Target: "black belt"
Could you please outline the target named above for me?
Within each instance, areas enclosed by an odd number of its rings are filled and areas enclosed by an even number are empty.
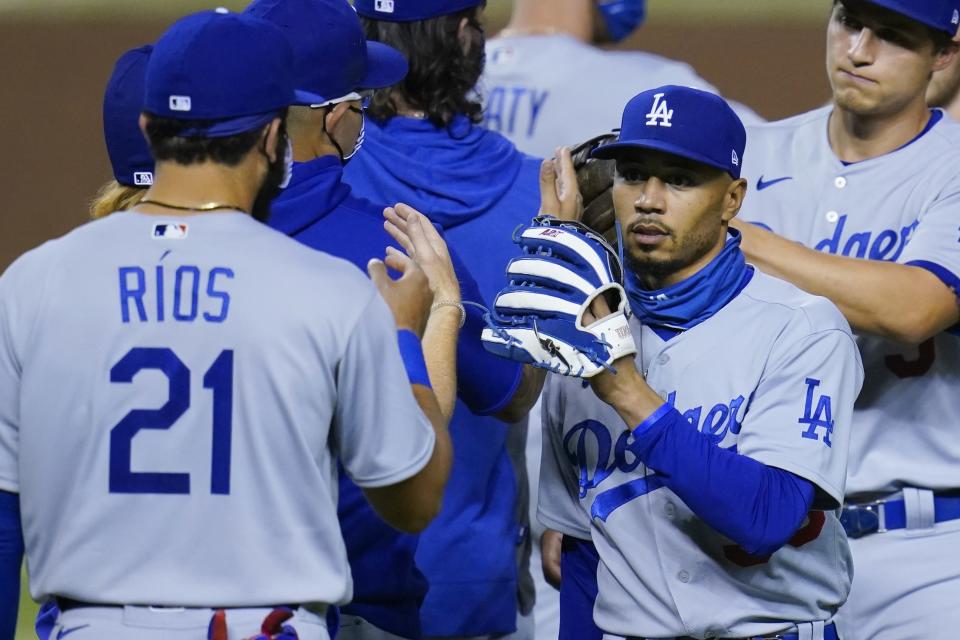
[[[63,597],[56,597],[55,599],[57,607],[61,612],[69,611],[75,609],[89,607],[120,607],[120,605],[97,604],[85,602]]]

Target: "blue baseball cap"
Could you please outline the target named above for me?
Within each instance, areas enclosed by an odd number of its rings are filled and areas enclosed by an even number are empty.
[[[256,129],[266,124],[283,109],[293,104],[312,104],[320,97],[294,90],[292,50],[285,36],[275,25],[253,16],[231,13],[223,9],[192,14],[175,22],[156,43],[147,67],[144,108],[149,114],[172,119],[209,121],[178,134],[188,137],[224,137]]]
[[[952,37],[956,34],[960,23],[960,1],[956,0],[865,0],[870,3],[888,9],[936,30],[945,32]]]
[[[397,22],[408,22],[431,19],[481,5],[485,0],[355,0],[354,6],[358,14],[365,17],[382,21]]]
[[[624,109],[618,141],[597,147],[592,153],[592,157],[607,159],[615,158],[625,150],[638,148],[658,150],[699,162],[724,170],[734,178],[739,178],[746,141],[746,131],[739,117],[725,101],[715,94],[687,87],[668,85],[640,93],[629,101]]]
[[[103,128],[108,154],[116,181],[124,186],[141,187],[150,186],[153,182],[154,162],[148,145],[139,127],[139,115],[142,111],[146,70],[153,46],[147,45],[126,52],[118,59],[106,88],[103,105]]]
[[[245,9],[244,13],[269,21],[282,30],[293,48],[294,60],[294,77],[297,88],[319,96],[314,105],[342,97],[359,89],[374,89],[391,86],[404,78],[408,68],[406,58],[394,48],[378,42],[366,40],[357,14],[346,0],[255,0]]]

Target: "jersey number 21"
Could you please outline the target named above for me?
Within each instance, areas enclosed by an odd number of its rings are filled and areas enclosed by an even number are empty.
[[[154,370],[162,372],[167,378],[169,386],[168,399],[160,409],[136,409],[129,411],[111,431],[109,454],[109,492],[114,493],[190,494],[190,475],[186,473],[152,472],[135,472],[131,470],[132,439],[142,429],[168,430],[190,406],[190,371],[170,348],[133,348],[113,366],[110,372],[110,380],[114,383],[130,383],[139,371]],[[223,350],[204,375],[203,386],[213,392],[211,493],[226,495],[230,493],[230,473],[233,378],[233,350]]]

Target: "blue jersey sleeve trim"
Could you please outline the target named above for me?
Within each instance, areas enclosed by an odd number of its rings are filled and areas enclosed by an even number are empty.
[[[671,410],[675,411],[674,407],[668,403],[665,402],[633,430],[634,436],[639,435],[649,431],[662,419],[670,414]]]
[[[670,489],[701,519],[717,531],[734,541],[749,554],[759,556],[770,555],[789,541],[801,525],[812,507],[815,495],[814,484],[787,471],[766,465],[754,459],[720,447],[712,437],[697,430],[672,406],[665,404],[633,431],[638,446],[636,453],[647,466],[657,470],[654,478]]]
[[[20,572],[24,548],[21,527],[19,498],[17,494],[0,490],[0,638],[14,638],[18,611],[20,587]]]
[[[960,278],[950,270],[934,262],[923,260],[916,260],[905,263],[908,266],[915,266],[926,270],[930,272],[939,279],[949,288],[954,292],[955,296],[960,300]],[[956,336],[960,336],[960,324],[947,328],[946,332]]]
[[[915,260],[904,263],[908,266],[915,266],[929,271],[939,279],[958,296],[960,296],[960,278],[948,269],[934,262],[923,260]]]

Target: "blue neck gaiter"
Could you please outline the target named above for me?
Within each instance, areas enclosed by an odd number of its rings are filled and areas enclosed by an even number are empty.
[[[725,247],[709,264],[690,278],[660,290],[645,290],[636,273],[630,269],[626,270],[626,290],[632,311],[643,324],[666,329],[688,330],[714,315],[740,292],[752,278],[753,270],[747,264],[740,248],[741,236],[738,231],[731,229]]]

